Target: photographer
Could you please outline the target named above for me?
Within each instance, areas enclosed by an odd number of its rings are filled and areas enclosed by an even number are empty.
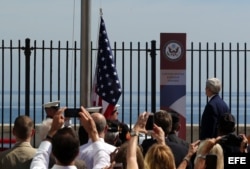
[[[109,125],[111,123],[117,125],[119,130],[119,137],[115,145],[118,146],[119,146],[125,142],[129,140],[130,136],[129,132],[130,132],[128,125],[122,122],[118,119],[118,113],[119,115],[118,108],[120,105],[117,104],[114,109],[112,113],[111,112],[110,116],[106,117],[106,119]]]
[[[107,120],[108,129],[107,130],[105,134],[105,139],[104,137],[105,142],[107,142],[109,144],[113,145],[117,147],[121,145],[122,143],[119,137],[119,125],[116,123],[115,123],[112,121]]]
[[[235,119],[233,115],[229,113],[226,113],[222,115],[219,121],[218,128],[218,134],[221,136],[223,136],[219,143],[222,146],[224,154],[239,153],[248,153],[249,151],[248,141],[245,135],[243,134],[237,135],[233,132],[235,132]]]

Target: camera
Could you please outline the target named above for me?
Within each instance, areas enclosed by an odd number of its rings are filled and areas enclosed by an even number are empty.
[[[107,122],[108,126],[108,132],[118,132],[119,130],[119,124],[116,123],[112,121],[108,120]]]
[[[242,141],[243,141],[243,137],[239,135],[236,135],[232,133],[229,134],[224,136],[223,136],[219,142],[221,145],[225,145],[236,146],[240,146]]]
[[[118,127],[113,126],[109,126],[108,128],[108,132],[118,132],[119,131]]]
[[[67,108],[64,112],[64,116],[67,117],[79,117],[79,112],[81,112],[81,109],[79,108]]]

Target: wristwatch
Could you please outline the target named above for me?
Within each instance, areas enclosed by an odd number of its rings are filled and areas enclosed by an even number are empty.
[[[130,132],[130,136],[132,137],[137,136],[139,136],[139,133],[133,130]]]
[[[199,154],[195,157],[199,158],[206,159],[206,155]]]

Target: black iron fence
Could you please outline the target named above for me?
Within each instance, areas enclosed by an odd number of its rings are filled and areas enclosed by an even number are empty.
[[[0,147],[4,147],[4,139],[12,140],[13,136],[9,134],[6,139],[5,130],[11,131],[14,119],[19,115],[24,114],[29,115],[37,125],[46,117],[41,104],[49,101],[60,100],[62,106],[75,107],[80,107],[80,45],[75,41],[72,45],[68,42],[63,43],[50,41],[49,43],[32,41],[27,40],[15,42],[11,41],[7,42],[3,40],[0,48],[1,52],[0,61],[0,79],[2,79],[0,86],[0,121],[1,143]],[[218,77],[222,82],[223,86],[221,96],[228,104],[237,121],[237,133],[242,132],[248,135],[250,134],[247,128],[250,123],[250,116],[248,112],[250,107],[249,100],[249,86],[250,82],[247,73],[249,70],[249,61],[248,57],[250,50],[247,49],[247,44],[218,44],[216,43],[212,44],[192,43],[187,45],[186,88],[187,93],[186,98],[186,116],[188,129],[188,141],[192,141],[197,138],[197,130],[203,109],[207,101],[205,94],[205,82],[208,77]],[[120,113],[119,118],[123,121],[129,124],[134,124],[139,114],[144,111],[150,111],[160,109],[160,63],[160,48],[152,51],[155,41],[150,43],[114,43],[112,47],[118,73],[121,83],[123,93],[119,101],[120,107],[119,111]],[[93,76],[95,68],[96,58],[96,47],[91,43],[91,75]],[[73,121],[75,128],[78,123],[76,118]],[[156,55],[155,60],[151,59],[154,55],[154,51]]]

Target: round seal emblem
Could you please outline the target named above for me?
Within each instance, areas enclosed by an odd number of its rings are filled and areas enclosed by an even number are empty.
[[[175,61],[176,61],[180,60],[183,54],[183,48],[181,44],[179,42],[175,41],[171,41],[169,42],[165,45],[163,50],[164,54],[168,60]]]

